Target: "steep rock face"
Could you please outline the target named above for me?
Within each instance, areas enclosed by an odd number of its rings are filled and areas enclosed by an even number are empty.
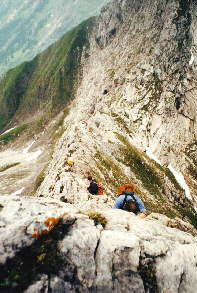
[[[185,196],[184,191],[177,182],[167,166],[171,165],[183,173],[193,198],[196,193],[196,173],[195,169],[196,139],[195,133],[196,93],[196,38],[195,34],[196,14],[196,6],[195,1],[130,1],[121,0],[113,2],[103,9],[90,38],[89,59],[84,60],[82,81],[65,122],[65,132],[58,144],[44,181],[38,193],[45,196],[58,197],[63,196],[77,202],[79,191],[85,191],[87,184],[84,180],[84,174],[88,171],[94,175],[104,186],[107,192],[114,192],[114,186],[132,181],[138,186],[138,192],[150,209],[168,212],[171,208],[173,212],[184,215],[184,209],[191,207],[191,203]],[[75,162],[74,172],[65,172],[64,163],[65,157],[71,157]],[[149,157],[149,150],[160,160],[156,162]],[[193,217],[196,212],[191,210]]]
[[[98,85],[109,88],[109,94],[103,99],[111,103],[110,110],[116,109],[115,114],[119,115],[133,134],[137,144],[143,148],[150,147],[157,155],[163,163],[172,163],[184,169],[186,163],[185,160],[175,160],[182,150],[182,155],[185,159],[184,151],[189,144],[195,142],[194,126],[196,111],[195,97],[196,93],[196,54],[191,62],[192,55],[191,51],[197,45],[192,28],[195,24],[194,1],[173,1],[169,3],[164,1],[124,1],[119,1],[104,11],[99,22],[96,41],[100,47],[104,48],[100,54],[104,59],[96,66],[97,59],[93,56],[91,60],[91,69],[94,59],[96,68],[101,64],[102,71]],[[112,70],[111,75],[110,77],[106,75],[107,70]],[[88,69],[86,80],[91,74]],[[94,92],[99,88],[95,87]],[[129,117],[126,121],[125,116]]]
[[[58,0],[56,2],[49,0],[45,1],[35,0],[34,1],[28,0],[22,2],[19,0],[11,1],[13,0],[1,0],[0,15],[1,20],[0,27],[0,75],[8,70],[24,61],[29,60],[42,51],[59,38],[67,31],[87,18],[97,14],[102,6],[108,2],[104,0],[99,1],[93,0],[91,2],[86,0],[66,0],[68,1]]]
[[[76,207],[55,200],[12,197],[8,199],[0,196],[0,238],[2,244],[0,248],[0,266],[1,272],[0,291],[5,292],[11,290],[11,292],[74,292],[144,292],[195,293],[197,288],[196,253],[196,239],[189,234],[176,229],[168,228],[150,216],[143,220],[127,212],[108,209],[101,211],[95,205],[95,214],[89,213],[85,214]]]

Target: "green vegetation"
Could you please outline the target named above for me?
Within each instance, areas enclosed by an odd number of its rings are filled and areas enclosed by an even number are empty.
[[[184,199],[181,205],[177,202],[176,201],[174,207],[179,214],[181,214],[184,219],[188,221],[197,229],[197,214],[194,208],[193,204],[188,198],[184,198]]]
[[[55,147],[55,143],[59,137],[63,134],[64,130],[63,124],[65,116],[68,112],[68,111],[69,110],[65,111],[56,119],[56,121],[54,125],[53,124],[50,130],[48,130],[50,139],[53,145],[51,148],[50,155],[48,156],[52,156]],[[49,163],[47,163],[42,170],[38,175],[35,181],[34,186],[32,193],[34,194],[40,186],[44,180],[45,176],[46,169],[48,168]],[[43,118],[39,120],[34,122],[32,127],[34,131],[34,133],[37,132],[39,132],[42,128],[43,125],[45,125],[45,119]]]
[[[0,81],[0,94],[1,92],[0,99],[0,130],[4,128],[6,125],[11,119],[17,110],[19,106],[21,97],[24,96],[28,86],[28,82],[32,75],[36,65],[34,62],[24,62],[24,63],[9,71],[8,72],[5,77],[1,80]]]
[[[31,136],[33,131],[34,135],[36,133],[38,133],[42,131],[45,127],[49,121],[50,119],[50,114],[48,113],[44,113],[40,118],[36,120],[31,123],[31,129],[29,129],[30,136]]]
[[[0,144],[4,145],[18,137],[26,128],[27,130],[27,128],[29,124],[24,124],[20,126],[16,128],[15,128],[7,133],[0,135]]]
[[[117,136],[124,146],[120,148],[121,156],[120,160],[125,164],[130,167],[132,172],[138,175],[137,176],[142,182],[145,188],[153,194],[158,193],[165,192],[162,187],[164,185],[163,181],[163,177],[167,176],[170,181],[179,192],[183,192],[183,189],[177,181],[172,172],[167,168],[163,167],[152,159],[147,156],[146,153],[141,152],[136,148],[130,144],[126,138],[120,134],[116,133]],[[160,189],[157,188],[160,187]]]
[[[44,127],[49,120],[67,106],[68,103],[73,97],[77,88],[76,85],[80,80],[80,67],[82,51],[89,46],[87,36],[91,28],[94,18],[91,18],[65,34],[62,38],[36,57],[31,62],[26,62],[9,71],[0,81],[0,130],[4,128],[11,119],[12,121],[16,114],[19,122],[31,117],[32,121],[38,111],[40,116],[38,124],[38,127]]]
[[[125,180],[127,182],[129,182],[129,179],[123,172],[116,162],[112,158],[107,156],[103,153],[101,153],[97,151],[96,156],[95,154],[94,158],[96,162],[97,169],[103,174],[105,178],[105,182],[108,184],[112,191],[115,191],[115,188],[123,184],[125,184]],[[93,171],[91,172],[95,175],[97,175],[94,177],[98,179],[99,176],[97,172]],[[102,183],[102,179],[98,181]]]
[[[65,128],[64,130],[64,124],[63,126],[65,117],[64,115],[66,114],[63,114],[57,121],[54,126],[53,128],[51,137],[53,141],[55,141],[59,138],[61,137],[64,132]]]
[[[15,162],[17,163],[8,164],[1,167],[0,168],[0,172],[2,172],[6,171],[6,170],[11,168],[20,164],[19,162]]]
[[[136,192],[142,199],[148,211],[164,214],[170,218],[174,219],[176,217],[184,218],[196,227],[197,227],[197,217],[192,202],[185,198],[184,191],[176,180],[174,176],[169,169],[162,166],[150,158],[143,152],[131,145],[125,137],[121,134],[115,133],[121,143],[118,150],[115,154],[115,158],[108,156],[104,153],[97,151],[94,157],[96,164],[96,168],[92,169],[91,172],[92,176],[99,182],[107,185],[109,189],[113,192],[115,197],[117,191],[115,187],[132,182],[136,187]],[[131,177],[126,176],[124,170],[118,162],[131,169],[131,171],[135,175]],[[143,190],[141,186],[155,199],[151,200]],[[165,185],[169,184],[169,188]]]
[[[128,142],[125,137],[119,134],[116,134],[118,138],[123,144],[125,146],[121,146],[119,150],[120,154],[119,161],[121,162],[131,169],[131,171],[135,173],[137,177],[142,183],[145,188],[152,194],[156,197],[160,194],[161,194],[162,183],[160,177],[157,173],[156,168],[147,163],[144,157],[140,151],[139,151]]]
[[[126,123],[123,118],[118,115],[115,113],[111,113],[112,117],[114,117],[115,121],[116,121],[120,128],[124,129],[126,132],[126,133],[130,134],[132,132],[128,127]]]
[[[184,191],[183,189],[177,181],[174,175],[169,169],[170,168],[166,168],[162,167],[161,169],[170,180],[173,184],[177,190],[179,190],[183,192]]]
[[[45,172],[48,165],[46,166],[45,166],[41,172],[40,172],[35,181],[34,186],[33,193],[37,192],[36,191],[40,186],[44,180],[45,176]]]

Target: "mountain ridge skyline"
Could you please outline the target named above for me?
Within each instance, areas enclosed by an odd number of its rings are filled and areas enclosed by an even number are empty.
[[[104,0],[99,1],[93,0],[91,2],[87,0],[78,0],[74,1],[70,0],[67,1],[63,0],[52,1],[54,0],[36,0],[32,2],[31,0],[26,0],[22,2],[18,0],[13,1],[11,0],[1,0],[0,5],[0,75],[4,74],[10,69],[25,61],[29,61],[44,50],[50,45],[62,37],[62,35],[86,19],[94,15],[98,14],[103,5],[110,1]]]

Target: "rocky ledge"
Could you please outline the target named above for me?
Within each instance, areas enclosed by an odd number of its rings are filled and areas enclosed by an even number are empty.
[[[173,220],[158,214],[151,214],[145,219],[141,219],[132,214],[125,211],[111,209],[107,207],[101,210],[97,209],[95,203],[95,210],[87,211],[88,203],[79,209],[73,205],[50,199],[42,198],[38,199],[14,197],[8,199],[4,196],[0,196],[0,243],[0,269],[1,273],[0,292],[27,292],[31,293],[46,292],[103,292],[134,292],[139,293],[144,292],[193,293],[197,291],[197,261],[196,238],[190,234],[194,232],[189,224],[179,220]],[[180,227],[191,232],[181,232]],[[165,225],[169,225],[180,228],[170,228]]]

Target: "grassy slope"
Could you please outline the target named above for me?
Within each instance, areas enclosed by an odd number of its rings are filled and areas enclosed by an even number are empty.
[[[88,46],[87,39],[87,35],[94,19],[89,19],[67,33],[58,41],[49,47],[49,48],[29,62],[26,62],[9,71],[6,75],[0,82],[0,132],[12,120],[14,121],[17,116],[17,123],[25,120],[29,120],[39,111],[42,115],[45,111],[45,115],[48,119],[55,114],[61,109],[63,109],[68,102],[73,96],[75,90],[74,86],[77,80],[80,66],[81,55],[84,45]]]

